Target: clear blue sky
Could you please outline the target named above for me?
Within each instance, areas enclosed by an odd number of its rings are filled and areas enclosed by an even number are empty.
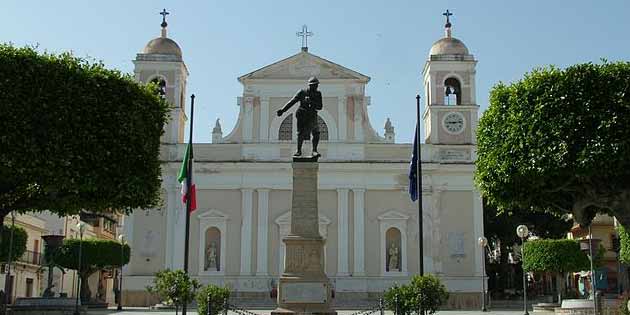
[[[390,116],[396,128],[398,142],[410,142],[413,135],[415,95],[419,91],[421,70],[433,42],[443,35],[443,11],[448,8],[453,12],[453,35],[464,41],[479,62],[477,66],[477,88],[478,102],[482,109],[488,108],[488,91],[499,81],[509,82],[519,78],[534,67],[551,64],[562,66],[605,58],[609,60],[630,60],[630,19],[626,16],[630,11],[630,0],[593,1],[528,0],[523,1],[487,0],[481,1],[459,0],[432,1],[410,0],[321,0],[215,1],[113,0],[103,1],[67,0],[58,1],[1,0],[0,41],[13,43],[18,46],[39,44],[40,49],[55,52],[70,50],[80,56],[90,56],[124,72],[133,72],[132,60],[150,39],[159,36],[161,17],[158,12],[165,8],[169,11],[169,35],[182,47],[185,61],[190,71],[188,92],[196,94],[198,103],[195,118],[195,142],[210,142],[211,129],[217,116],[223,121],[224,135],[235,125],[238,112],[236,97],[242,94],[242,86],[235,80],[238,76],[299,52],[300,40],[295,34],[304,23],[316,34],[309,40],[310,52],[372,77],[366,93],[373,98],[369,112],[373,125],[381,135],[385,119]]]

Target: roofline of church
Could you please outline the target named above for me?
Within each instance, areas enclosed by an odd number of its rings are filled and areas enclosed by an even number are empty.
[[[257,72],[269,67],[279,64],[297,56],[301,54],[307,54],[343,69],[358,77],[361,82],[367,83],[372,79],[368,76],[363,74],[343,66],[331,61],[327,59],[311,53],[307,51],[300,51],[298,53],[268,65],[262,67],[248,73],[244,75],[238,77],[238,81],[241,83],[248,79],[247,77],[252,75]],[[255,78],[250,80],[256,80]]]

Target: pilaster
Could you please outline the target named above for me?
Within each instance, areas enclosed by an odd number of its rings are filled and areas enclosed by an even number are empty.
[[[257,266],[256,275],[268,275],[268,229],[269,195],[270,189],[257,189],[258,199],[258,221],[257,250]]]
[[[244,142],[251,142],[253,135],[253,110],[254,96],[247,96],[243,98],[242,106],[243,116],[243,138]]]
[[[338,97],[338,122],[339,126],[338,130],[339,134],[338,136],[340,142],[344,142],[347,138],[347,118],[346,97],[345,95]]]
[[[353,189],[354,203],[354,263],[353,276],[360,276],[365,274],[365,243],[364,245],[365,237],[365,211],[364,207],[365,193],[365,189]]]
[[[260,102],[260,119],[259,124],[260,128],[259,132],[260,138],[260,142],[269,142],[269,119],[270,121],[269,114],[269,97],[261,97]]]
[[[125,233],[126,243],[129,244],[130,246],[134,246],[134,239],[133,235],[134,231],[134,218],[135,214],[133,212],[128,215],[123,216],[124,235]],[[128,274],[128,269],[129,271],[130,264],[126,264],[128,265],[123,266],[123,274]]]
[[[356,96],[354,100],[355,101],[354,108],[354,136],[356,141],[360,142],[364,140],[363,133],[363,120],[364,110],[366,99],[363,97]]]
[[[481,237],[482,237],[484,232],[483,219],[483,210],[481,198],[479,192],[475,190],[472,191],[473,215],[474,239],[473,239],[475,258],[475,275],[480,276],[482,275],[482,270],[481,259],[482,261],[481,250],[477,241]]]
[[[252,204],[253,193],[253,189],[241,189],[242,199],[242,215],[241,238],[241,258],[240,271],[241,275],[251,275],[252,238],[252,212],[253,202]]]
[[[338,261],[337,276],[346,276],[349,274],[348,269],[348,196],[349,189],[341,188],[336,190],[338,199],[337,203],[338,207]]]

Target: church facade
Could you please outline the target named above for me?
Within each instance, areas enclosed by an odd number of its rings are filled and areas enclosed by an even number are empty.
[[[369,77],[311,53],[305,48],[292,56],[238,77],[244,91],[237,98],[239,117],[234,129],[224,134],[218,119],[212,133],[212,143],[195,143],[194,177],[197,191],[197,210],[191,214],[189,273],[203,284],[212,283],[229,287],[238,297],[271,300],[270,294],[284,268],[285,247],[281,239],[289,233],[292,179],[291,158],[296,146],[296,105],[280,118],[275,114],[313,75],[319,79],[324,105],[318,117],[321,135],[319,185],[319,231],[326,241],[324,262],[326,273],[333,283],[336,299],[346,302],[372,300],[395,283],[404,283],[419,270],[419,242],[423,242],[425,272],[439,275],[451,293],[450,307],[469,308],[479,305],[483,257],[477,239],[483,235],[483,211],[480,197],[473,184],[478,105],[475,101],[475,60],[463,43],[452,37],[447,23],[446,35],[434,44],[420,76],[425,90],[426,109],[422,114],[425,138],[421,147],[423,172],[423,235],[419,235],[417,203],[411,202],[408,192],[408,171],[412,145],[396,143],[394,127],[388,119],[382,137],[374,128],[368,114],[368,106],[376,106],[365,92]],[[128,305],[148,305],[156,302],[145,291],[155,273],[166,268],[183,269],[185,210],[182,203],[177,175],[184,153],[184,126],[187,119],[186,86],[188,71],[178,45],[167,36],[164,22],[161,36],[149,42],[134,61],[136,79],[141,82],[157,81],[165,84],[166,97],[172,103],[171,117],[162,139],[162,208],[139,210],[124,219],[126,234],[132,250],[131,261],[125,270],[124,302]],[[305,143],[305,154],[311,151]]]

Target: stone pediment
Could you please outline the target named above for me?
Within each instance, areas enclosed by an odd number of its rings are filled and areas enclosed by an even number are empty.
[[[369,77],[320,57],[304,51],[297,54],[239,77],[238,79],[241,83],[251,80],[304,80],[311,76],[315,76],[322,80],[357,80],[366,83],[371,79]]]
[[[225,214],[220,211],[212,209],[212,210],[207,211],[199,214],[198,217],[199,220],[208,220],[213,221],[211,220],[220,221],[224,221],[229,219],[229,217]]]
[[[391,211],[388,211],[379,216],[378,217],[379,220],[406,220],[410,217],[402,213],[393,210],[389,210]]]

